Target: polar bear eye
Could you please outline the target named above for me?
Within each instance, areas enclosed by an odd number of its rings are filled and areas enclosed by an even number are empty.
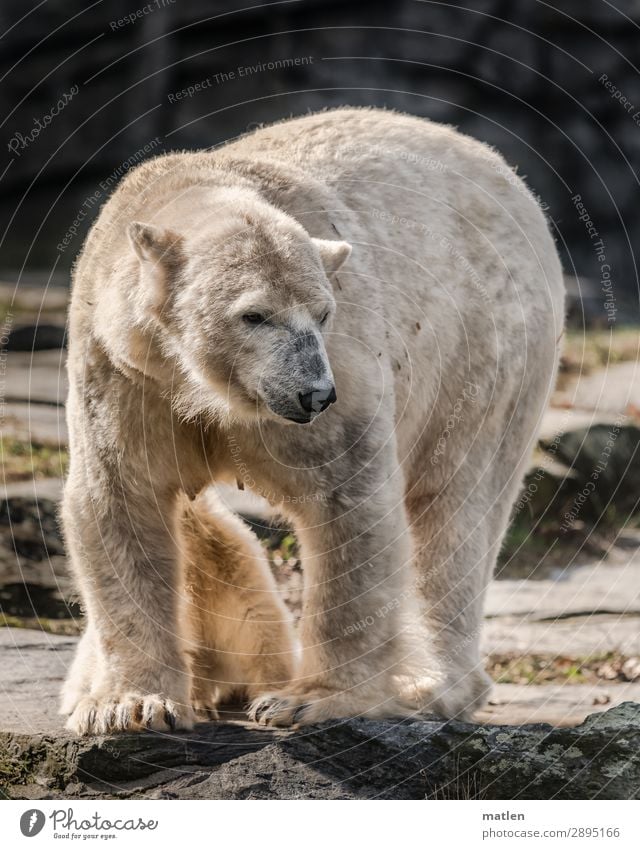
[[[320,324],[321,326],[325,324],[327,321],[329,317],[329,311],[327,311],[320,320]]]
[[[264,323],[266,320],[265,316],[259,313],[247,313],[242,316],[243,320],[248,324],[253,325],[258,325]]]

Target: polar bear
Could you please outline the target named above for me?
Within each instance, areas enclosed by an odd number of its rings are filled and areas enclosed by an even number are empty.
[[[449,127],[389,111],[343,108],[267,126],[217,150],[159,156],[132,170],[100,212],[75,268],[70,319],[68,418],[71,460],[63,507],[64,527],[74,573],[87,615],[87,628],[64,687],[62,705],[68,728],[78,733],[144,729],[189,729],[198,716],[214,716],[219,702],[234,691],[251,699],[250,716],[263,725],[303,725],[353,715],[376,717],[426,711],[449,717],[470,717],[490,691],[479,653],[483,598],[554,379],[564,316],[563,276],[553,239],[538,201],[495,151]],[[210,489],[223,481],[254,491],[291,522],[301,543],[305,584],[301,620],[295,635],[258,543]]]

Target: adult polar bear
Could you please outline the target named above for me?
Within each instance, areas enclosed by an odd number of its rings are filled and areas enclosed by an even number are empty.
[[[190,728],[196,709],[209,711],[234,688],[253,697],[252,716],[264,724],[310,723],[331,717],[428,709],[448,716],[471,715],[490,688],[478,652],[483,597],[553,379],[563,322],[563,284],[556,249],[537,201],[499,156],[481,143],[426,120],[378,110],[340,109],[268,126],[214,152],[177,153],[150,160],[129,174],[100,213],[76,267],[71,310],[69,359],[71,463],[63,507],[65,532],[89,623],[62,695],[69,728],[79,733],[136,728]],[[296,526],[303,553],[305,586],[298,659],[286,615],[255,539],[222,505],[197,495],[213,482],[238,480],[263,495]]]

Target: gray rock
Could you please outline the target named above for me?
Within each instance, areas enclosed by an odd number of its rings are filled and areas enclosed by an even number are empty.
[[[22,617],[44,617],[48,619],[66,618],[79,614],[78,606],[72,602],[73,588],[69,573],[59,526],[57,501],[43,498],[37,499],[16,495],[0,501],[0,608],[4,614]],[[23,486],[33,489],[33,481]]]
[[[4,502],[16,499],[28,499],[39,505],[57,504],[61,500],[64,481],[60,478],[32,478],[28,480],[11,482],[0,487],[0,497]]]
[[[607,511],[614,510],[620,524],[637,511],[637,480],[640,473],[640,429],[633,426],[622,426],[619,420],[616,424],[595,424],[590,427],[565,433],[552,446],[553,456],[573,471],[573,480],[565,482],[565,502],[568,509],[579,511],[580,520],[594,524],[601,519],[606,519]]]
[[[60,406],[52,406],[38,403],[19,402],[5,404],[2,425],[2,437],[10,437],[34,443],[56,447],[64,447],[68,442],[64,407]]]
[[[561,407],[572,407],[582,410],[595,411],[599,414],[624,414],[629,406],[640,407],[640,370],[636,362],[632,361],[610,365],[591,374],[580,375],[571,380],[564,389],[554,394],[554,404]]]
[[[0,699],[0,729],[4,732],[20,732],[28,734],[63,732],[63,719],[57,715],[58,696],[63,678],[71,662],[78,638],[52,634],[42,631],[14,628],[0,628],[0,653],[2,669],[2,693]]]
[[[6,351],[26,352],[48,350],[57,350],[66,346],[66,337],[64,325],[47,322],[42,322],[31,324],[23,324],[12,329],[6,347]]]
[[[65,272],[56,274],[31,270],[22,272],[19,276],[19,282],[2,280],[0,284],[0,302],[9,305],[10,312],[20,314],[26,312],[42,315],[52,312],[59,313],[65,311],[68,305],[69,297],[69,277]]]
[[[586,429],[598,424],[615,425],[617,414],[609,412],[598,413],[592,410],[579,410],[572,407],[565,408],[550,406],[544,414],[538,436],[543,442],[552,443],[554,439],[558,438],[563,434],[573,431]]]
[[[640,683],[627,683],[604,681],[589,683],[573,683],[567,681],[557,684],[498,684],[494,686],[489,703],[475,715],[474,719],[482,723],[515,726],[541,722],[560,727],[577,726],[590,715],[608,710],[625,702],[640,702]]]
[[[542,724],[506,725],[536,718],[562,723],[579,721],[599,703],[640,698],[640,684],[561,685],[497,685],[491,704],[478,716],[486,725],[431,720],[339,721],[296,732],[257,729],[232,714],[229,722],[200,724],[192,733],[171,735],[154,733],[78,739],[64,733],[62,718],[57,715],[57,698],[61,681],[70,662],[78,638],[52,635],[41,631],[7,628],[0,629],[3,689],[0,701],[0,793],[15,798],[239,798],[597,798],[635,798],[640,792],[640,763],[632,757],[640,744],[640,704],[624,703],[569,729]]]
[[[598,564],[593,566],[569,567],[562,575],[562,580],[502,580],[492,582],[488,591],[485,612],[490,617],[515,615],[526,616],[533,620],[541,620],[596,613],[640,614],[640,557],[636,552],[625,565],[612,565]]]
[[[33,402],[59,405],[64,403],[67,394],[66,355],[62,350],[42,351],[33,353],[11,352],[7,354],[6,364],[5,400],[13,402]]]
[[[137,798],[278,799],[417,799],[438,798],[531,799],[640,799],[640,763],[636,757],[640,742],[640,705],[627,703],[601,714],[589,717],[577,728],[554,728],[541,724],[516,727],[478,726],[458,722],[353,720],[334,722],[296,732],[262,731],[239,724],[201,724],[190,734],[168,735],[153,733],[84,739],[0,733],[0,777],[5,795],[11,798],[108,798],[133,796]]]
[[[483,626],[482,637],[482,648],[485,653],[502,654],[545,654],[554,656],[565,651],[577,658],[617,651],[626,655],[640,655],[640,615],[591,614],[586,616],[575,616],[547,621],[532,621],[516,616],[488,619]]]

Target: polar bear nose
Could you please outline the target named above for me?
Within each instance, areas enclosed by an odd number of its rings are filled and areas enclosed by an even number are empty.
[[[303,392],[298,393],[298,397],[303,410],[308,413],[320,413],[337,400],[335,388],[336,387],[332,386],[328,389],[313,389],[303,393]]]

